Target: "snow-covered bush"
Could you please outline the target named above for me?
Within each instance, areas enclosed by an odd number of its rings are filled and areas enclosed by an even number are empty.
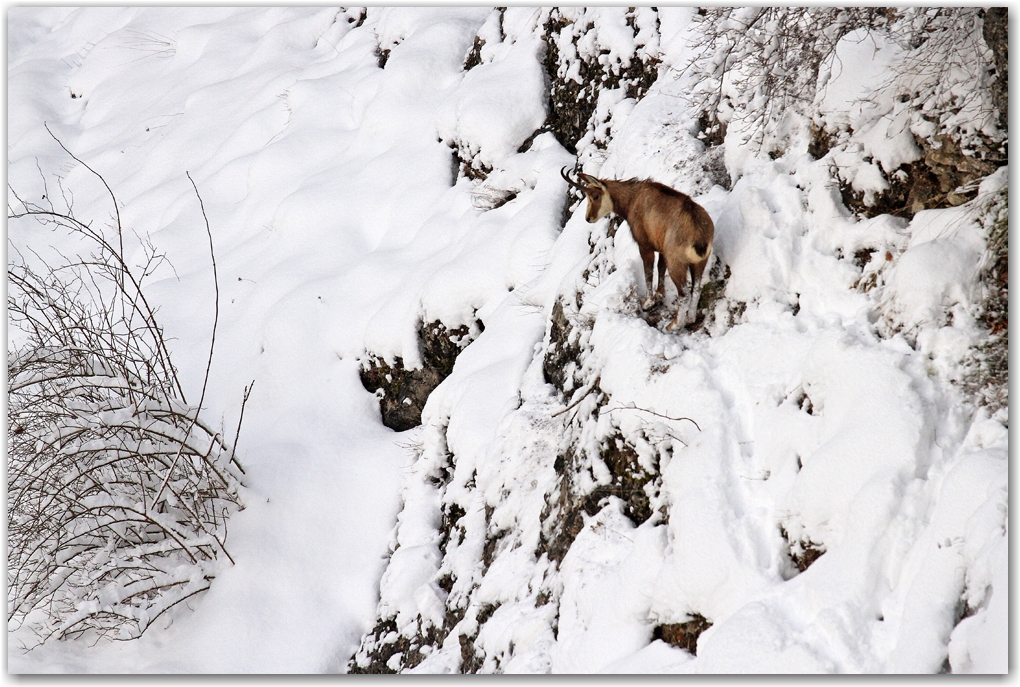
[[[822,158],[829,154],[843,189],[844,204],[871,217],[889,212],[909,217],[919,210],[959,205],[972,197],[976,188],[967,185],[1005,163],[1004,132],[998,127],[1005,101],[996,94],[1006,79],[983,35],[986,12],[978,8],[715,8],[699,10],[694,32],[694,55],[685,67],[697,84],[692,94],[693,106],[701,112],[702,139],[721,144],[730,128],[740,143],[741,155],[766,154],[776,159],[792,149]]]
[[[686,67],[699,75],[697,90],[692,94],[695,107],[701,111],[704,128],[702,138],[719,143],[724,138],[728,123],[735,117],[741,120],[742,139],[760,149],[779,144],[784,132],[777,131],[790,113],[810,118],[816,94],[828,79],[828,64],[840,40],[851,32],[863,28],[872,30],[887,24],[892,14],[887,8],[761,7],[735,8],[701,8],[696,15],[695,59]]]
[[[1004,131],[1000,129],[994,90],[998,80],[993,53],[982,37],[984,12],[978,8],[912,8],[899,14],[880,38],[887,42],[892,76],[866,94],[866,99],[852,108],[849,122],[826,121],[818,126],[839,141],[833,145],[833,160],[846,187],[843,198],[850,206],[871,216],[886,212],[909,217],[922,209],[955,207],[974,197],[977,181],[1005,163]]]
[[[904,12],[902,19],[896,24],[894,36],[907,44],[909,51],[897,67],[894,86],[900,98],[912,111],[911,126],[917,135],[933,144],[940,135],[958,141],[964,152],[974,155],[990,143],[1002,139],[991,87],[996,77],[994,57],[983,36],[984,10],[976,7],[940,8],[912,8]]]
[[[91,254],[53,267],[38,257],[8,264],[8,311],[12,334],[8,355],[8,620],[17,626],[28,622],[41,640],[78,636],[90,632],[120,640],[138,637],[167,610],[209,588],[219,555],[226,555],[227,518],[239,508],[240,464],[223,435],[200,418],[202,398],[197,405],[187,402],[155,313],[143,293],[142,284],[163,259],[147,244],[143,266],[134,269],[125,261],[119,217],[115,221],[116,240],[108,238],[96,224],[77,218],[70,206],[60,207],[48,198],[43,206],[22,198],[12,189],[8,221],[31,221],[76,235],[94,248]]]

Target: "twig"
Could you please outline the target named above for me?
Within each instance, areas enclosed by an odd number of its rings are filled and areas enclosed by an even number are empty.
[[[153,501],[154,506],[159,500],[178,462],[185,443],[196,423],[205,398],[214,351],[219,311],[219,292],[217,268],[214,251],[212,233],[202,199],[195,183],[188,172],[185,173],[191,183],[198,199],[208,238],[214,281],[214,321],[212,329],[209,354],[199,401],[194,413],[194,417],[177,454],[170,468],[167,472],[162,484]]]
[[[597,387],[600,381],[600,376],[598,375],[579,398],[563,409],[552,414],[551,417],[557,417],[567,412],[575,407]]]
[[[606,412],[610,412],[618,410],[635,410],[648,413],[658,417],[674,421],[683,421],[685,420],[692,423],[701,432],[700,426],[693,419],[686,417],[674,417],[658,413],[654,411],[636,406],[632,403],[627,406],[619,406],[607,409]]]
[[[119,210],[116,198],[112,190],[107,183],[104,177],[86,163],[73,154],[52,132],[48,127],[48,123],[44,122],[43,125],[49,134],[68,155],[95,175],[102,183],[108,192],[113,202],[119,241],[119,253],[122,257],[124,254],[123,240]]]
[[[689,445],[682,439],[669,432],[664,433],[664,437],[668,437],[679,442],[684,445],[685,449]]]
[[[239,461],[236,459],[235,454],[241,428],[245,407],[249,397],[250,393],[254,386],[255,380],[253,380],[250,385],[246,386],[244,392],[234,441],[231,448],[231,454],[230,461],[234,463],[243,474],[246,474]]]
[[[26,217],[34,217],[44,224],[52,223],[83,235],[96,242],[106,256],[116,263],[116,267],[100,262],[113,273],[114,281],[120,291],[129,302],[132,310],[139,314],[152,334],[156,349],[156,355],[166,375],[172,382],[181,398],[185,399],[184,393],[171,363],[169,353],[160,329],[156,323],[154,311],[142,292],[141,284],[128,267],[122,253],[112,246],[100,232],[71,215],[40,209],[36,206],[22,202],[25,211],[9,213],[8,220]],[[125,274],[135,296],[129,295],[126,287]],[[141,303],[143,307],[139,308],[137,303]]]

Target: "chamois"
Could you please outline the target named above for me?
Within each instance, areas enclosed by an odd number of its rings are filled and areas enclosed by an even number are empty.
[[[667,326],[668,330],[680,328],[695,320],[701,289],[701,279],[711,252],[715,225],[708,213],[688,196],[660,183],[647,180],[604,180],[582,173],[578,174],[579,181],[571,180],[565,166],[560,174],[568,183],[584,192],[588,200],[586,221],[593,223],[613,212],[626,221],[637,244],[644,266],[646,297],[641,306],[646,311],[665,296],[664,276],[667,269],[677,289],[680,301],[675,319]],[[659,253],[657,290],[652,294],[652,278],[654,254]],[[683,302],[688,270],[692,280],[688,307],[684,309]]]

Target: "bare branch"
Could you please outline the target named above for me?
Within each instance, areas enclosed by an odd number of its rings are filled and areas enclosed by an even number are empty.
[[[154,309],[145,301],[142,281],[166,258],[140,240],[146,255],[135,271],[125,263],[121,240],[114,243],[72,211],[29,203],[10,187],[9,220],[25,218],[84,237],[96,247],[93,255],[65,257],[54,267],[33,251],[35,268],[16,258],[8,263],[8,322],[24,334],[8,353],[8,620],[14,627],[28,620],[42,643],[51,637],[66,638],[93,632],[97,638],[135,638],[170,609],[208,588],[219,554],[234,562],[225,546],[227,517],[238,509],[241,465],[234,455],[251,386],[246,387],[233,446],[200,418],[212,365],[219,311],[219,292],[211,230],[199,195],[212,257],[216,299],[210,348],[198,407],[187,404]]]
[[[212,265],[215,294],[214,303],[214,321],[210,341],[210,348],[198,406],[192,424],[189,428],[186,437],[193,428],[203,404],[207,389],[214,351],[219,312],[219,288],[216,262],[211,231],[203,202],[196,185],[188,172],[186,172],[187,177],[191,183],[198,198],[209,242],[209,247]],[[157,503],[182,453],[178,452],[173,464],[167,472],[162,485],[152,501]]]
[[[112,190],[107,183],[104,177],[87,164],[72,153],[52,132],[45,121],[43,125],[47,132],[70,157],[83,166],[99,179],[109,194],[113,203],[115,215],[116,227],[118,232],[119,246],[119,255],[123,256],[124,251],[119,208],[116,197]]]
[[[600,381],[600,376],[597,376],[581,395],[572,403],[563,409],[552,414],[551,417],[557,417],[567,412],[580,404],[580,402],[594,391],[597,387]]]
[[[657,417],[674,421],[687,421],[692,423],[700,431],[700,426],[693,419],[686,417],[674,417],[658,413],[654,411],[636,406],[632,403],[630,405],[624,406],[619,406],[606,409],[606,412],[611,412],[619,410],[635,410],[651,414]]]

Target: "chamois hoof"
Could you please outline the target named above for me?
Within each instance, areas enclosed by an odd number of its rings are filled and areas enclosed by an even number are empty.
[[[677,317],[666,326],[666,330],[670,332],[681,330],[688,324],[688,320],[685,318]]]
[[[651,298],[646,298],[641,304],[642,310],[646,311],[652,308],[655,304],[655,300]]]

